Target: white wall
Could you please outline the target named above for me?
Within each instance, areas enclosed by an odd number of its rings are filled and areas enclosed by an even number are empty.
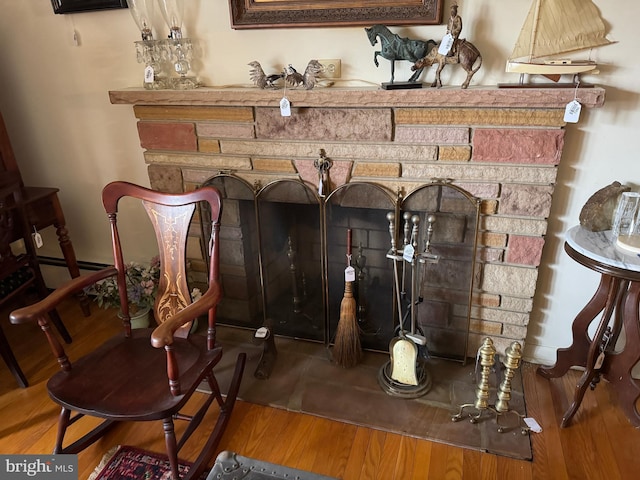
[[[48,0],[0,0],[0,104],[23,175],[30,185],[57,185],[78,259],[108,263],[111,255],[106,223],[98,195],[105,183],[119,178],[148,185],[148,179],[131,106],[110,105],[107,91],[142,84],[142,68],[136,61],[133,42],[140,37],[127,9],[55,16]],[[527,357],[548,363],[554,362],[556,348],[570,344],[570,325],[576,313],[592,295],[599,277],[569,259],[562,249],[562,232],[578,222],[579,209],[594,191],[615,180],[638,186],[640,180],[635,141],[640,126],[638,40],[637,20],[640,16],[640,2],[629,0],[611,1],[595,0],[609,26],[609,37],[619,43],[592,51],[591,58],[600,62],[600,75],[583,78],[607,88],[605,107],[584,112],[579,124],[569,126],[558,181],[526,351]],[[186,0],[185,34],[199,40],[203,53],[199,74],[207,86],[248,84],[248,61],[259,60],[265,69],[275,71],[289,63],[303,68],[310,58],[342,58],[342,76],[354,85],[389,81],[389,62],[381,60],[380,69],[373,66],[373,49],[361,27],[309,29],[278,29],[235,31],[230,28],[228,0]],[[516,76],[504,73],[504,65],[529,7],[529,0],[461,0],[459,10],[464,22],[462,35],[479,47],[484,57],[483,67],[473,79],[472,86],[518,81]],[[442,37],[445,25],[417,27],[391,27],[398,34],[421,39]],[[448,66],[443,75],[444,85],[459,85],[463,76]],[[44,255],[59,256],[54,234],[48,233]],[[399,62],[395,80],[403,80],[410,75],[407,62]],[[137,256],[142,261],[148,256],[142,241]],[[74,29],[81,43],[73,45]],[[430,83],[434,75],[431,71],[425,79]],[[445,21],[450,1],[446,0]]]

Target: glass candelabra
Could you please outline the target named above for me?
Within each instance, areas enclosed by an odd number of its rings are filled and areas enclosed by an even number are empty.
[[[138,63],[145,64],[143,85],[145,89],[192,89],[198,87],[199,83],[196,77],[189,74],[194,53],[193,43],[190,38],[183,37],[182,28],[183,0],[157,0],[163,17],[169,29],[169,37],[161,40],[154,39],[151,26],[153,17],[155,0],[129,0],[129,7],[132,15],[141,33],[142,40],[135,42]]]

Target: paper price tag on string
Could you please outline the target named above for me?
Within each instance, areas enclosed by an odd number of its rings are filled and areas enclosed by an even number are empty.
[[[147,83],[153,83],[154,79],[154,70],[152,66],[147,66],[144,71],[144,82]]]
[[[281,116],[286,117],[290,117],[291,115],[290,103],[288,99],[285,97],[283,97],[280,102],[280,106]]]
[[[350,266],[347,266],[345,270],[345,281],[347,282],[351,282],[355,281],[355,271],[354,267]]]
[[[438,53],[442,55],[447,55],[451,49],[453,45],[454,40],[453,36],[449,33],[447,33],[443,38],[440,44],[438,49]]]
[[[34,233],[32,233],[32,237],[35,245],[36,245],[37,248],[41,248],[43,245],[43,240],[41,235],[37,231],[35,225],[34,228]]]
[[[575,99],[568,103],[565,109],[564,121],[570,123],[577,123],[579,120],[581,109],[581,104]]]
[[[408,244],[404,247],[403,254],[403,259],[408,262],[412,262],[414,257],[415,250],[413,246],[414,245]]]

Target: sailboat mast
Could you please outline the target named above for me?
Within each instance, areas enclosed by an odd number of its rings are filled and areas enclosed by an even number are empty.
[[[529,57],[528,61],[531,62],[533,58],[535,44],[535,40],[537,35],[539,19],[540,10],[541,2],[543,0],[536,0],[536,5],[531,32],[530,38],[529,49]]]

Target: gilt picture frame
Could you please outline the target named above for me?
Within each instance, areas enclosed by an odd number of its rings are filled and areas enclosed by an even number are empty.
[[[126,0],[50,0],[55,14],[66,14],[93,11],[113,9],[128,8]]]
[[[377,0],[355,2],[351,0],[229,0],[230,8],[230,20],[232,29],[284,28],[370,26],[375,24],[394,25],[421,25],[442,24],[444,0],[407,0],[400,2],[396,0]]]

